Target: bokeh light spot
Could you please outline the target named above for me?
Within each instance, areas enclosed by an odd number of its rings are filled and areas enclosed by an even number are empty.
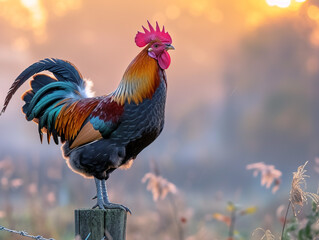
[[[291,3],[291,0],[266,0],[267,4],[270,6],[275,6],[283,8],[289,7]]]
[[[35,7],[39,4],[39,1],[37,0],[21,0],[21,2],[26,8],[30,8]]]
[[[317,6],[313,5],[309,6],[309,7],[307,11],[307,13],[310,19],[311,18],[313,20],[318,20],[319,18],[319,8]]]

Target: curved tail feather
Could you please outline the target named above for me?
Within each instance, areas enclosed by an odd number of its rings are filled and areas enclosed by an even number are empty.
[[[37,73],[44,71],[48,71],[52,72],[58,81],[68,82],[72,82],[81,88],[85,88],[85,83],[83,80],[82,76],[75,66],[71,63],[67,61],[58,59],[51,58],[47,58],[33,64],[26,69],[19,75],[11,86],[9,91],[7,95],[2,109],[0,115],[4,113],[11,99],[14,94],[23,83],[27,81],[30,77]]]
[[[38,125],[38,130],[41,142],[43,138],[43,133],[47,134],[48,144],[52,135],[55,144],[59,144],[59,136],[62,143],[67,140],[72,141],[80,130],[93,110],[100,101],[100,98],[87,98],[86,84],[76,67],[69,62],[58,59],[45,59],[31,65],[19,75],[12,85],[6,97],[4,105],[0,115],[5,111],[13,95],[21,85],[31,77],[34,77],[30,82],[31,88],[23,94],[22,98],[25,103],[22,109],[28,121],[34,120]],[[39,74],[43,71],[49,71],[53,73],[54,77],[44,74]]]
[[[31,89],[25,92],[22,96],[22,100],[25,101],[25,105],[22,108],[22,109],[25,114],[27,113],[31,102],[37,91],[38,91],[43,87],[49,84],[49,83],[56,82],[56,80],[47,75],[43,74],[38,74],[33,76],[33,80],[30,82],[31,88]]]

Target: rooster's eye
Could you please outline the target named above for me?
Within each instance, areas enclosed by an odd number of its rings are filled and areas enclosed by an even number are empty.
[[[158,46],[158,44],[155,44],[154,47],[157,48]]]

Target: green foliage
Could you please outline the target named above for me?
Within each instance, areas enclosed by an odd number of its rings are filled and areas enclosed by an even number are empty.
[[[288,223],[284,233],[283,238],[282,240],[288,240],[292,239],[293,236],[294,239],[303,240],[312,240],[319,236],[319,211],[318,206],[317,204],[313,202],[312,209],[311,213],[304,218],[305,224],[301,225],[298,221],[296,217],[293,217]]]
[[[217,220],[226,224],[229,228],[229,232],[228,239],[245,239],[241,236],[240,232],[235,229],[235,224],[241,216],[254,214],[257,210],[256,206],[251,206],[247,208],[243,209],[242,209],[237,205],[230,201],[227,204],[226,210],[230,213],[230,217],[223,214],[218,213],[214,213],[212,217]]]

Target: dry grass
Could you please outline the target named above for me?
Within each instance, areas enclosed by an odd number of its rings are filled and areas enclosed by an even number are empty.
[[[275,240],[275,236],[273,235],[269,229],[265,230],[261,228],[258,228],[254,230],[252,234],[252,239],[257,240],[257,239],[262,240]],[[260,233],[261,231],[261,235]]]
[[[278,191],[281,181],[282,172],[277,169],[276,169],[274,165],[267,165],[262,162],[256,162],[258,163],[248,164],[246,167],[247,170],[254,170],[253,174],[255,178],[258,174],[260,171],[261,177],[261,184],[262,186],[266,186],[266,188],[270,188],[272,185],[272,192],[274,193]]]

